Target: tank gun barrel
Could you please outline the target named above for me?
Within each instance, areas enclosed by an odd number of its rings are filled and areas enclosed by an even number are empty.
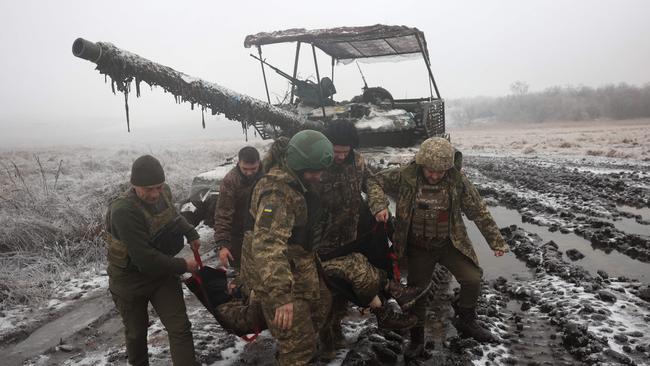
[[[110,77],[114,93],[116,88],[125,95],[126,101],[131,89],[131,83],[135,82],[137,97],[140,93],[140,83],[144,81],[151,86],[157,85],[173,95],[177,103],[186,102],[199,105],[203,108],[211,110],[212,115],[220,113],[230,120],[238,121],[244,126],[253,125],[265,136],[260,129],[265,123],[279,128],[283,134],[291,134],[296,131],[306,128],[314,128],[305,126],[306,121],[297,115],[257,99],[231,90],[219,85],[196,78],[144,58],[138,55],[121,49],[108,42],[92,42],[79,37],[73,42],[72,51],[75,56],[87,60],[96,64],[99,72]],[[127,116],[128,123],[128,104],[126,104]]]

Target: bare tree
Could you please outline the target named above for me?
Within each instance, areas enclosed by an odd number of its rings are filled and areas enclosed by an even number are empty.
[[[527,94],[530,86],[527,82],[523,81],[514,81],[510,86],[511,93],[515,96],[523,96]]]

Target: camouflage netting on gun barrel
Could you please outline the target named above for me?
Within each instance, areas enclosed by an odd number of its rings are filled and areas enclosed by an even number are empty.
[[[306,122],[298,116],[259,100],[233,91],[219,85],[186,75],[171,68],[148,60],[138,55],[121,49],[110,43],[102,42],[96,42],[101,49],[101,56],[96,62],[98,71],[111,78],[111,84],[114,94],[116,89],[125,94],[125,104],[128,124],[128,95],[131,90],[131,82],[135,80],[136,96],[140,96],[140,83],[144,81],[151,86],[159,86],[174,96],[177,103],[188,102],[193,106],[198,103],[203,109],[209,109],[213,115],[221,113],[228,119],[241,122],[245,129],[250,125],[261,122],[277,127],[285,134],[289,134],[303,128]]]

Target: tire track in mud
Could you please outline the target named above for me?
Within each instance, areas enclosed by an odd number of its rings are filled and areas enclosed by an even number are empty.
[[[588,365],[603,363],[638,365],[650,363],[650,354],[647,346],[650,345],[650,324],[650,303],[640,298],[642,285],[638,282],[623,278],[608,278],[603,272],[594,277],[581,267],[564,261],[553,242],[543,243],[539,237],[514,226],[501,230],[517,258],[525,261],[535,269],[535,276],[532,280],[522,281],[517,280],[511,281],[501,278],[494,281],[493,287],[507,298],[521,301],[521,310],[527,316],[537,317],[547,329],[556,329],[549,333],[549,345],[559,344],[576,359]],[[525,325],[518,325],[518,330],[525,330]]]
[[[53,319],[45,323],[33,331],[23,340],[15,344],[8,346],[1,351],[5,356],[3,361],[10,365],[13,364],[21,364],[26,360],[43,353],[46,351],[55,347],[65,340],[73,336],[87,327],[108,316],[113,309],[113,304],[105,293],[102,291],[72,307]]]
[[[607,251],[616,250],[630,258],[644,262],[650,262],[650,219],[619,209],[620,204],[641,207],[650,207],[650,188],[644,182],[650,178],[650,166],[642,163],[634,164],[629,162],[624,165],[614,165],[614,162],[602,161],[602,165],[613,169],[595,172],[594,166],[583,168],[574,160],[558,158],[518,158],[471,156],[465,160],[469,168],[469,173],[473,176],[482,195],[493,197],[506,207],[518,209],[525,222],[548,227],[550,231],[572,232],[586,239],[593,247]],[[621,230],[631,226],[627,222],[621,222],[621,217],[636,219],[631,233]],[[646,235],[638,235],[645,228]]]
[[[619,364],[650,364],[650,330],[646,327],[650,320],[650,309],[647,302],[639,299],[643,286],[632,281],[593,276],[557,256],[558,248],[533,239],[531,234],[519,231],[520,237],[510,236],[509,242],[519,241],[528,248],[516,257],[508,256],[503,260],[527,262],[532,271],[526,278],[500,279],[485,282],[478,309],[479,319],[503,340],[498,345],[488,345],[457,337],[451,319],[453,312],[450,303],[454,297],[451,288],[457,286],[449,277],[436,275],[436,286],[430,294],[432,301],[428,313],[427,333],[431,342],[426,345],[431,357],[413,364],[458,365],[476,364],[489,365],[514,364],[545,365],[614,363]],[[275,343],[268,334],[262,334],[255,343],[248,344],[233,335],[225,333],[212,316],[189,294],[186,298],[199,360],[206,365],[240,365],[267,364],[274,359]],[[374,320],[366,316],[351,315],[343,324],[348,333],[349,351],[342,351],[332,364],[353,365],[366,361],[370,364],[404,364],[402,351],[408,344],[405,335],[393,335],[377,332]],[[115,313],[68,338],[68,343],[78,346],[72,353],[51,352],[48,360],[71,365],[123,364],[125,355],[119,318]],[[150,337],[151,364],[170,362],[166,334],[157,318],[152,318]],[[532,217],[546,218],[549,222],[537,221],[531,224],[570,228],[575,216],[562,217],[562,212],[546,212],[546,206],[530,197],[525,202]],[[585,216],[602,214],[605,207],[611,211],[618,203],[635,204],[629,201],[589,205],[577,200],[582,205],[586,205]],[[539,197],[571,203],[574,196],[556,197],[538,192]],[[493,196],[506,204],[513,197],[507,192]],[[379,352],[381,358],[362,358],[376,356],[378,350],[393,350],[394,356],[384,351]],[[412,156],[413,150],[404,149],[397,152]],[[356,359],[347,356],[355,354],[364,356]],[[640,180],[631,176],[633,186]],[[479,181],[481,187],[491,187]],[[396,160],[399,154],[392,154]]]

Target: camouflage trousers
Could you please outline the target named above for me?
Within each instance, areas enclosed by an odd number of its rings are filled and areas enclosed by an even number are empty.
[[[242,290],[248,294],[252,289],[253,284],[260,282],[256,280],[256,272],[254,267],[254,261],[252,253],[252,231],[247,231],[244,235],[241,251],[240,274],[239,272],[238,283],[243,286]]]
[[[226,303],[217,306],[216,311],[217,319],[222,327],[226,330],[239,336],[255,333],[267,329],[266,321],[263,314],[261,305],[258,300],[253,298],[248,300],[240,299],[234,299]]]
[[[332,304],[324,325],[319,332],[320,344],[324,352],[335,352],[335,350],[344,346],[345,339],[342,330],[341,322],[344,319],[348,312],[349,300],[335,292],[332,295]]]
[[[328,278],[333,278],[343,280],[348,283],[362,306],[369,304],[373,298],[377,295],[386,283],[386,272],[372,265],[364,255],[359,253],[352,253],[344,256],[337,257],[327,261],[321,262],[322,267]]]
[[[252,254],[252,232],[249,231],[244,234],[243,242],[241,248],[241,257],[239,275],[232,283],[238,286],[245,299],[234,299],[226,303],[219,305],[216,309],[217,319],[223,328],[239,336],[245,335],[257,332],[268,328],[265,320],[260,301],[252,290],[252,286],[255,282],[256,274],[255,268],[252,265],[254,262]]]
[[[318,343],[318,333],[324,324],[331,305],[331,295],[323,280],[319,277],[318,289],[320,294],[319,298],[306,299],[294,296],[293,303],[293,324],[289,330],[281,330],[272,323],[275,316],[275,307],[271,305],[273,301],[264,293],[258,294],[265,320],[272,335],[278,341],[279,353],[278,361],[281,366],[288,365],[307,365],[316,358]]]
[[[382,290],[386,283],[386,273],[382,270],[370,264],[366,257],[359,253],[353,253],[322,262],[321,263],[323,270],[330,281],[336,281],[337,279],[345,281],[349,286],[360,305],[367,305]],[[338,338],[341,334],[341,322],[347,314],[349,301],[344,294],[337,292],[335,288],[333,291],[331,311],[329,312],[326,323],[320,333],[320,339],[323,346],[327,351],[336,349],[336,343],[344,340]]]
[[[174,365],[197,365],[190,322],[187,316],[180,280],[177,275],[150,276],[135,272],[128,272],[113,266],[109,266],[109,288],[114,302],[121,316],[124,327],[125,340],[129,364],[141,366],[149,364],[148,357],[147,336],[149,323],[148,304],[151,303],[168,333],[172,361]]]
[[[432,250],[424,249],[418,246],[410,245],[406,248],[408,265],[408,275],[407,277],[409,286],[426,286],[431,280],[436,262],[446,267],[456,279],[460,285],[460,291],[458,305],[463,308],[475,308],[480,292],[480,285],[482,274],[482,269],[475,264],[470,258],[463,254],[449,241],[446,245]],[[410,310],[410,313],[414,314],[418,317],[418,322],[416,326],[424,326],[428,300],[427,296],[422,296],[413,306]]]

